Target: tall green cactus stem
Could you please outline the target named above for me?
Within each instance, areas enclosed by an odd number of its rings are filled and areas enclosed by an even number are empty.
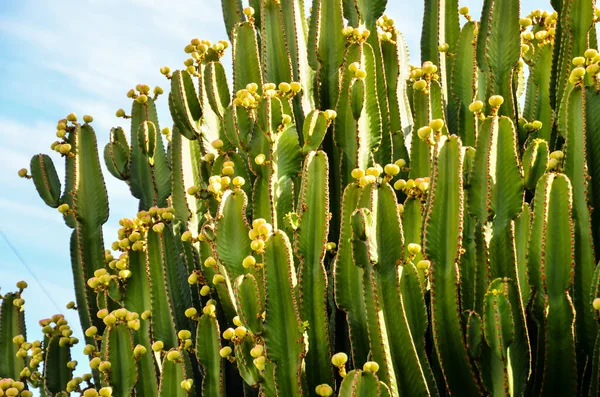
[[[308,322],[308,333],[309,347],[313,341],[320,349],[308,349],[305,360],[307,367],[307,380],[309,391],[321,384],[333,384],[330,362],[331,358],[331,350],[327,317],[327,286],[328,282],[326,270],[324,264],[328,231],[329,200],[328,189],[328,159],[326,154],[321,151],[308,153],[305,161],[301,191],[302,192],[298,205],[298,228],[295,241],[295,249],[299,262],[299,295],[301,316],[303,320]]]
[[[590,200],[590,192],[588,186],[588,168],[586,156],[587,150],[587,138],[590,133],[586,124],[586,95],[583,87],[575,86],[568,95],[566,105],[565,145],[564,172],[572,184],[573,216],[575,227],[575,273],[574,277],[573,302],[577,311],[576,324],[578,339],[583,343],[582,347],[585,352],[591,352],[595,342],[594,338],[598,325],[594,320],[591,298],[592,284],[588,281],[593,278],[595,263],[595,258],[591,227],[591,219],[588,207]]]
[[[7,293],[1,297],[2,301],[0,307],[0,378],[9,378],[16,379],[20,378],[20,374],[26,364],[24,358],[16,356],[21,346],[17,342],[19,341],[17,337],[21,334],[24,343],[26,337],[26,333],[24,313],[22,309],[23,305],[19,300],[21,292],[15,293]]]
[[[395,194],[388,183],[378,186],[374,184],[365,187],[358,205],[368,209],[372,224],[367,226],[366,247],[367,259],[372,266],[365,266],[363,272],[368,270],[372,292],[364,285],[365,294],[372,294],[376,306],[378,329],[369,328],[372,351],[375,351],[374,344],[381,343],[390,347],[382,349],[389,350],[391,371],[395,372],[398,385],[390,384],[392,395],[417,394],[437,395],[437,390],[422,341],[424,337],[424,329],[420,329],[420,334],[412,335],[406,312],[405,300],[400,293],[399,281],[403,273],[399,266],[404,260],[403,245],[396,242],[402,241],[402,229],[396,206]],[[357,255],[359,251],[355,249],[355,260],[360,267],[362,258]],[[355,235],[355,241],[359,244],[360,237]],[[402,356],[402,360],[393,359]]]
[[[462,177],[463,157],[460,139],[455,136],[442,136],[437,144],[433,175],[433,181],[429,198],[429,204],[424,227],[424,254],[432,263],[431,273],[432,325],[435,347],[442,369],[447,387],[453,393],[464,395],[480,395],[483,389],[477,379],[464,342],[459,307],[459,292],[457,286],[459,276],[456,265],[460,255],[461,243],[461,230],[463,222],[464,200],[462,189],[463,181]],[[458,214],[454,217],[446,218],[448,213]]]
[[[513,87],[513,82],[515,71],[520,55],[520,40],[519,17],[520,4],[519,0],[486,0],[483,7],[482,16],[477,37],[477,63],[484,76],[487,85],[486,89],[487,97],[494,95],[501,95],[507,103],[500,109],[500,114],[509,117],[515,122],[517,118],[517,104],[514,99],[515,95]]]
[[[571,183],[565,175],[550,173],[541,178],[536,189],[533,218],[530,241],[529,272],[534,295],[534,311],[539,327],[538,349],[543,351],[543,361],[538,363],[534,393],[541,395],[575,395],[577,384],[575,374],[577,370],[575,346],[575,311],[570,290],[573,285],[573,274],[576,267],[574,260],[574,224],[571,211],[574,207]]]
[[[468,199],[469,209],[473,217],[483,224],[492,221],[485,227],[491,230],[488,246],[487,258],[489,266],[488,275],[490,279],[506,277],[514,281],[513,288],[508,289],[514,327],[514,338],[513,347],[510,351],[511,364],[510,369],[514,389],[510,390],[510,394],[521,395],[525,390],[530,369],[529,358],[529,347],[524,308],[527,303],[521,300],[521,289],[519,283],[513,221],[521,211],[523,196],[523,179],[520,168],[516,144],[516,133],[511,119],[505,116],[494,116],[485,119],[480,126],[473,166],[469,180],[469,192]]]
[[[421,56],[422,62],[429,61],[439,66],[443,90],[443,99],[446,104],[449,98],[448,89],[453,71],[453,56],[457,55],[457,43],[461,30],[459,22],[458,4],[458,0],[425,0],[425,5],[421,39]]]
[[[267,359],[273,363],[273,376],[277,393],[283,395],[302,395],[302,388],[301,379],[299,375],[301,370],[301,358],[305,355],[304,348],[303,326],[300,320],[300,316],[296,289],[297,281],[293,261],[291,244],[285,233],[281,231],[276,231],[266,240],[265,255],[264,285],[265,291],[265,310],[264,335]]]
[[[357,205],[361,190],[357,183],[352,183],[346,187],[342,200],[340,242],[334,264],[334,293],[337,306],[346,314],[349,330],[352,358],[354,365],[359,367],[367,361],[369,350],[369,343],[366,319],[366,307],[363,299],[353,292],[362,290],[363,268],[354,265],[351,239],[353,234],[351,224],[352,214]]]

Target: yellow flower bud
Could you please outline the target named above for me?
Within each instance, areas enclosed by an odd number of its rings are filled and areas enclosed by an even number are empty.
[[[232,353],[232,351],[231,347],[227,346],[226,346],[219,350],[219,355],[223,358],[229,357]]]
[[[243,14],[249,17],[253,16],[255,12],[254,8],[250,7],[247,7],[243,9]]]
[[[224,145],[224,142],[222,140],[218,139],[214,141],[211,144],[212,147],[217,150],[221,149]]]
[[[110,387],[104,387],[99,390],[99,395],[102,397],[111,397],[112,395],[112,388]]]
[[[164,343],[161,341],[157,341],[152,344],[152,349],[154,352],[158,352],[162,351],[164,347]]]
[[[226,282],[225,281],[225,279],[223,275],[219,274],[216,274],[213,276],[212,283],[215,285]]]
[[[494,108],[498,108],[503,104],[504,100],[502,96],[498,95],[494,95],[490,97],[488,101],[491,107],[492,106]]]
[[[441,119],[434,119],[429,123],[429,127],[434,131],[438,132],[441,131],[444,126],[445,125],[443,120]]]
[[[337,353],[332,356],[331,361],[334,366],[339,367],[344,366],[348,360],[348,356],[345,353],[341,352]]]
[[[180,359],[181,357],[181,353],[177,350],[172,350],[167,353],[167,360],[172,361],[176,361]]]
[[[215,311],[216,313],[216,308],[214,304],[209,303],[205,305],[203,309],[203,313],[209,316],[214,317]]]
[[[365,175],[365,171],[359,168],[356,168],[352,170],[351,175],[354,179],[359,179],[363,177]]]
[[[333,395],[333,391],[332,387],[327,384],[322,384],[317,386],[316,385],[315,392],[318,394],[316,395],[328,397]]]
[[[469,7],[465,6],[464,6],[459,9],[459,14],[462,15],[468,15],[469,11]]]
[[[264,351],[264,346],[259,344],[260,345],[256,345],[251,349],[250,354],[252,357],[257,358],[263,355]]]
[[[134,356],[136,357],[140,357],[140,356],[145,354],[147,351],[146,347],[145,347],[142,345],[138,344],[134,349]]]
[[[365,70],[361,69],[357,69],[355,73],[355,77],[359,79],[363,79],[366,78],[367,74]]]
[[[265,162],[266,158],[267,157],[263,154],[260,154],[255,157],[255,162],[257,165],[261,165]]]
[[[251,241],[251,249],[254,251],[261,252],[264,247],[265,244],[264,241],[258,239]]]
[[[263,371],[265,367],[266,358],[263,356],[262,356],[255,358],[253,361],[253,363],[259,371]]]
[[[406,181],[403,179],[398,179],[394,184],[394,186],[393,186],[395,190],[402,190],[404,189],[406,185]]]
[[[191,308],[186,309],[185,313],[184,313],[186,317],[191,318],[196,316],[197,314],[197,309],[193,307],[189,307]]]
[[[417,263],[417,269],[421,270],[425,270],[429,268],[430,266],[431,265],[429,260],[422,260]]]
[[[184,390],[189,391],[192,389],[193,383],[193,379],[186,379],[181,382],[180,385]]]
[[[473,102],[469,105],[469,111],[476,113],[481,112],[481,109],[482,111],[484,105],[482,101],[478,100]]]
[[[421,247],[419,244],[413,243],[409,243],[407,247],[408,250],[410,254],[415,255],[419,254],[421,251]]]
[[[242,266],[245,268],[249,268],[255,265],[256,264],[256,260],[252,255],[248,255],[250,256],[245,257],[242,263]]]
[[[204,262],[204,266],[209,268],[216,267],[217,265],[217,261],[211,256],[209,256]]]
[[[427,126],[426,126],[419,128],[417,132],[418,137],[422,140],[427,140],[430,138],[432,131],[431,127]]]
[[[227,328],[223,333],[223,338],[227,340],[231,340],[235,334],[234,329],[232,328]]]
[[[372,361],[368,361],[370,362],[366,362],[363,366],[363,371],[375,373],[379,370],[379,366],[376,362]]]
[[[334,110],[328,109],[323,112],[323,113],[326,119],[328,120],[332,120],[336,118],[337,117],[337,113]]]
[[[301,91],[302,87],[300,83],[298,82],[291,82],[290,85],[291,90],[295,93],[297,93]]]
[[[241,338],[245,337],[247,333],[247,329],[243,326],[238,326],[234,331],[234,332],[236,336]]]
[[[211,290],[209,286],[205,285],[200,289],[200,295],[202,296],[206,296],[210,294]]]
[[[182,340],[186,340],[191,338],[192,335],[190,331],[188,330],[180,330],[178,333],[178,338]]]

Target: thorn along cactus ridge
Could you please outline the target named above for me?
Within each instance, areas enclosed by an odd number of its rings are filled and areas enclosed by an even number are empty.
[[[30,396],[36,387],[42,396],[282,396],[599,396],[600,392],[600,267],[596,266],[600,241],[600,65],[595,26],[600,17],[593,1],[553,2],[554,10],[520,15],[519,0],[485,0],[480,18],[454,1],[426,0],[419,66],[410,66],[405,40],[385,10],[386,0],[313,0],[309,16],[301,0],[252,0],[246,9],[240,1],[222,0],[227,39],[216,43],[194,38],[186,46],[182,68],[161,67],[171,90],[140,84],[127,93],[132,110],[116,110],[132,129],[112,128],[102,154],[98,151],[92,116],[69,115],[58,121],[53,157],[38,153],[18,175],[33,182],[41,198],[72,230],[70,245],[76,300],[67,306],[77,311],[86,336],[79,342],[62,314],[40,320],[44,340],[28,341],[24,324],[24,282],[0,297],[0,396]],[[126,183],[139,203],[139,212],[121,220],[117,235],[102,235],[108,216],[108,201],[101,160],[112,176]],[[172,121],[159,126],[155,101],[168,101]],[[230,50],[233,56],[232,75],[228,77],[221,59]],[[58,176],[53,158],[65,160],[65,175]],[[87,363],[73,362],[72,352],[83,350]]]

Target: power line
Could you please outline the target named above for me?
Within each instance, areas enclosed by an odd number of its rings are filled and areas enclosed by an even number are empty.
[[[52,303],[57,310],[57,312],[61,312],[61,310],[50,294],[48,292],[44,286],[40,281],[35,275],[31,269],[24,260],[23,258],[17,250],[11,243],[8,239],[4,232],[0,229],[0,233],[7,244],[12,251],[29,273],[39,286],[42,291]]]

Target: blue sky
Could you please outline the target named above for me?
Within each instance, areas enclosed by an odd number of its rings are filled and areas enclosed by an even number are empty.
[[[65,310],[64,306],[73,297],[68,242],[70,231],[64,224],[57,211],[46,206],[38,197],[32,183],[16,177],[17,169],[29,166],[31,155],[42,152],[50,153],[49,146],[54,139],[56,121],[71,112],[93,115],[101,151],[106,143],[110,128],[119,124],[128,130],[128,124],[113,115],[117,108],[131,106],[124,94],[138,83],[168,87],[167,82],[159,72],[161,66],[181,67],[184,58],[183,47],[194,37],[216,41],[226,38],[221,16],[220,0],[0,0],[0,201],[0,228],[53,298],[49,299],[0,235],[0,287],[3,292],[13,290],[16,282],[23,279],[30,283],[25,295],[29,339],[42,337],[36,322],[57,312],[53,300],[67,316],[76,332],[80,334],[76,312]],[[395,19],[396,24],[406,37],[411,55],[411,63],[419,63],[419,42],[423,9],[421,1],[389,0],[387,14]],[[104,229],[106,242],[112,241],[116,235],[118,219],[135,214],[137,203],[130,195],[126,185],[104,172],[111,206],[111,216]],[[549,1],[525,0],[522,4],[522,13],[538,8],[550,9]],[[468,0],[460,3],[470,7],[472,16],[479,18],[482,1]],[[164,98],[159,104],[162,125],[168,125],[170,119]],[[57,156],[53,156],[61,176],[63,167]]]

